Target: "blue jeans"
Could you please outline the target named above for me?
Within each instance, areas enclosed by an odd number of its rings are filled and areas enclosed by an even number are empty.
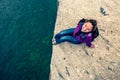
[[[67,41],[74,44],[79,44],[79,43],[73,36],[73,35],[75,28],[71,28],[69,29],[63,30],[57,34],[55,36],[56,43],[59,43]]]

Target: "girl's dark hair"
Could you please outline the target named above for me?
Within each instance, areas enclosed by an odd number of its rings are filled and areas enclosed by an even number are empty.
[[[85,22],[90,22],[93,26],[92,32],[93,31],[97,28],[97,21],[93,19],[86,19]]]
[[[92,32],[92,41],[94,41],[94,40],[98,35],[99,37],[99,32],[97,26],[97,21],[93,19],[88,19],[90,20],[86,20],[85,22],[89,22],[93,25]]]
[[[82,24],[83,22],[82,26],[85,22],[90,22],[93,26],[92,31],[89,31],[92,32],[96,31],[97,27],[97,21],[93,19],[84,19],[84,18],[80,20],[78,24],[79,26],[81,22]],[[81,33],[81,30],[80,30],[75,34],[78,35]],[[88,32],[88,33],[89,33],[89,32]]]

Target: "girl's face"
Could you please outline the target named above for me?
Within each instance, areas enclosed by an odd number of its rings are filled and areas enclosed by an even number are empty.
[[[82,27],[81,31],[84,32],[88,32],[92,31],[93,26],[92,25],[90,22],[85,22]]]

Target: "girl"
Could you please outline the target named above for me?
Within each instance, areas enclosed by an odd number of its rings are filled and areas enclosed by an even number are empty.
[[[84,18],[80,20],[76,28],[72,28],[64,30],[63,30],[57,34],[55,36],[55,40],[53,40],[53,44],[56,44],[67,41],[74,44],[86,43],[87,46],[91,48],[94,48],[94,46],[91,42],[95,39],[93,38],[96,38],[99,34],[97,26],[97,21],[92,19],[84,19]]]

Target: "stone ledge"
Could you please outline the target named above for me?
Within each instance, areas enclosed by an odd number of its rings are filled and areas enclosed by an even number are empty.
[[[120,8],[120,2],[113,0],[114,1],[102,0],[77,0],[59,0],[59,4],[56,23],[55,28],[54,34],[55,34],[64,29],[75,27],[78,21],[82,18],[92,18],[97,20],[98,22],[98,27],[100,31],[100,35],[93,43],[96,47],[93,49],[91,49],[85,46],[85,44],[76,45],[66,42],[57,45],[53,45],[53,51],[51,63],[51,73],[50,80],[120,80],[120,36],[119,38],[120,30],[120,14],[119,6]],[[110,14],[109,15],[105,15],[100,11],[101,7],[103,8],[106,14]]]

